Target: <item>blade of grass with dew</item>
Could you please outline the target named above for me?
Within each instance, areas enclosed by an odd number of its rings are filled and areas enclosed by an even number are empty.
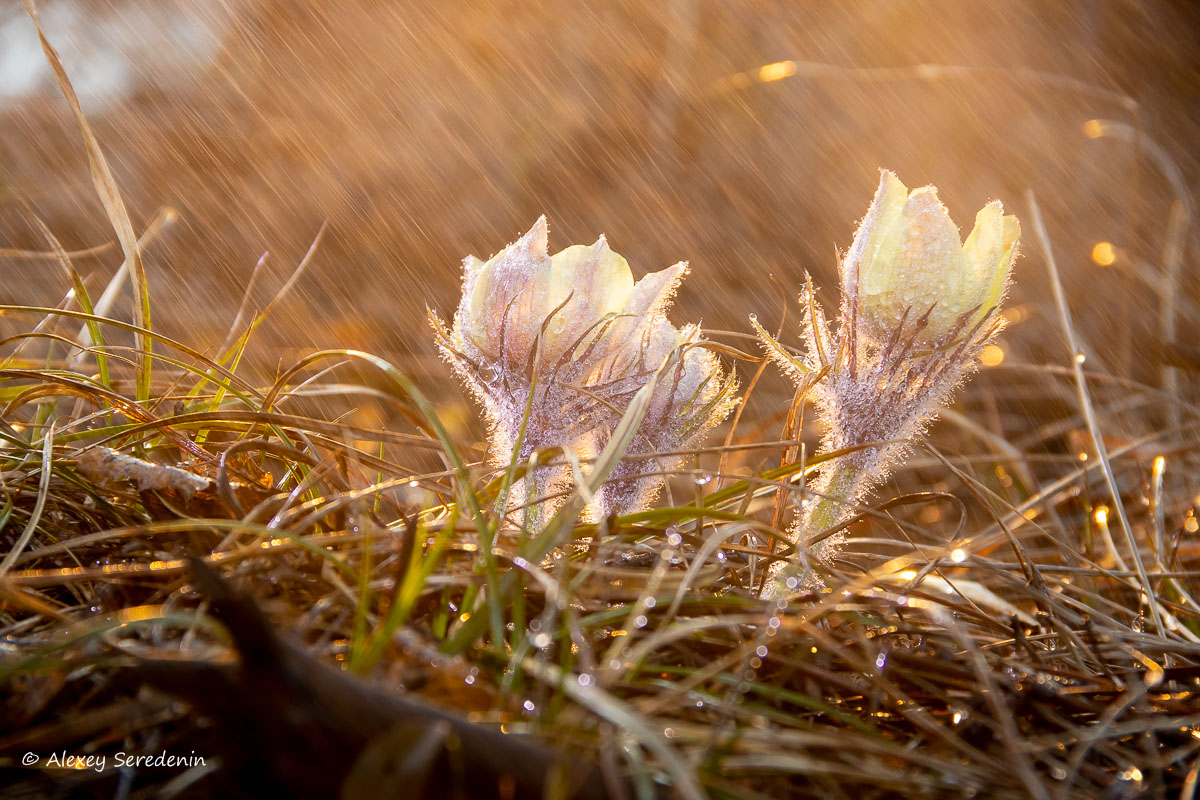
[[[363,653],[359,667],[363,673],[369,672],[382,656],[384,649],[396,631],[407,622],[418,599],[428,579],[439,565],[441,557],[456,530],[457,512],[452,508],[447,515],[448,523],[439,530],[431,547],[426,550],[414,544],[413,550],[403,579],[397,588],[387,615]],[[413,535],[419,540],[424,540],[425,527],[419,523]]]

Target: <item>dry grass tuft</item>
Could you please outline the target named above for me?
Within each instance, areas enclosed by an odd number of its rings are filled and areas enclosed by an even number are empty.
[[[75,770],[20,766],[21,754],[220,753],[236,716],[205,668],[274,664],[286,689],[302,653],[265,660],[195,586],[190,559],[201,560],[264,611],[276,631],[317,661],[363,678],[381,695],[411,697],[451,710],[480,729],[533,734],[594,759],[614,796],[769,797],[975,796],[1060,798],[1194,795],[1200,770],[1200,544],[1196,514],[1200,411],[1174,383],[1167,392],[1074,365],[1008,365],[988,370],[890,486],[846,524],[846,546],[822,593],[775,602],[756,599],[770,560],[788,555],[780,546],[811,469],[795,408],[740,412],[726,445],[688,454],[659,509],[584,524],[578,490],[537,536],[521,530],[504,508],[507,490],[531,465],[496,471],[449,429],[406,373],[379,357],[347,349],[312,352],[268,379],[240,368],[262,315],[240,320],[221,352],[210,356],[93,306],[64,249],[48,243],[74,288],[60,308],[5,304],[0,313],[28,323],[0,347],[0,772],[0,781],[28,796],[68,791],[107,796],[211,796],[242,792],[225,755],[179,769]],[[381,735],[347,753],[346,775],[369,778],[391,746],[415,752],[430,741],[418,730],[413,740]],[[299,742],[266,734],[259,743],[266,780],[289,786],[283,767]],[[196,681],[189,692],[147,688],[129,678],[167,660]],[[137,240],[127,218],[116,220],[125,254],[136,262]],[[137,279],[139,320],[150,320],[149,295]],[[254,722],[268,732],[296,725],[283,716]],[[318,714],[298,733],[332,730]],[[734,354],[747,337],[717,334]],[[599,456],[601,473],[620,449]]]

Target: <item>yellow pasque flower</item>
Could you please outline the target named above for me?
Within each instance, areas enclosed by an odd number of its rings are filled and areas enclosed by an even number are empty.
[[[790,563],[776,561],[764,594],[783,594],[821,585],[814,569],[822,563],[828,564],[841,545],[841,533],[832,533],[889,473],[953,395],[954,390],[979,366],[981,352],[1004,325],[997,311],[1006,291],[1020,233],[1018,219],[1004,215],[1000,201],[991,202],[977,214],[975,226],[964,243],[932,186],[910,191],[892,172],[884,171],[873,201],[839,267],[842,292],[836,329],[830,327],[809,282],[802,296],[804,351],[798,356],[778,342],[756,322],[752,322],[767,351],[804,393],[810,393],[825,429],[821,454],[848,451],[823,465],[805,487],[811,493],[789,534],[797,549]]]
[[[974,228],[964,242],[932,185],[910,191],[893,173],[884,169],[873,201],[842,264],[843,295],[855,306],[859,324],[878,341],[883,341],[906,320],[911,325],[927,314],[925,325],[917,330],[917,342],[929,346],[941,343],[946,337],[963,335],[995,308],[1002,299],[1020,235],[1020,226],[1016,216],[1004,216],[1001,201],[992,201],[977,213]]]

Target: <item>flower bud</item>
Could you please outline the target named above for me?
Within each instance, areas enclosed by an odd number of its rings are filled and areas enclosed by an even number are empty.
[[[470,256],[464,262],[464,299],[458,318],[460,332],[480,350],[516,369],[523,370],[541,332],[542,336],[541,364],[551,364],[584,342],[610,315],[621,314],[635,286],[627,260],[610,249],[603,235],[592,245],[573,245],[550,257],[547,253],[547,222],[543,215],[529,232],[486,262]]]
[[[910,191],[892,172],[884,170],[874,199],[841,266],[843,295],[853,304],[860,332],[884,342],[900,327],[913,327],[918,345],[940,345],[947,336],[964,334],[997,306],[1006,286],[1021,230],[1016,216],[1005,216],[1000,201],[989,202],[977,215],[974,228],[964,243],[934,187],[929,186]]]

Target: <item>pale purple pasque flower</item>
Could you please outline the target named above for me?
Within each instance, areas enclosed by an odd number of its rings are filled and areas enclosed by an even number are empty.
[[[620,462],[595,500],[600,513],[621,513],[644,507],[663,484],[662,473],[678,465],[678,457],[654,455],[692,447],[732,409],[734,382],[706,348],[697,325],[676,329],[665,316],[687,268],[683,262],[635,281],[626,260],[610,249],[603,235],[592,246],[574,245],[549,256],[547,219],[541,216],[530,231],[486,262],[470,256],[464,262],[462,298],[451,327],[430,314],[439,350],[482,407],[488,422],[491,457],[496,464],[508,463],[514,452],[522,461],[540,449],[560,447],[582,460],[594,456],[602,448],[635,394],[665,362],[670,361],[654,389],[648,411],[627,456],[648,455]],[[520,506],[568,487],[572,471],[563,461],[536,469],[515,488],[510,506]],[[547,502],[538,511],[544,521],[555,503]]]

